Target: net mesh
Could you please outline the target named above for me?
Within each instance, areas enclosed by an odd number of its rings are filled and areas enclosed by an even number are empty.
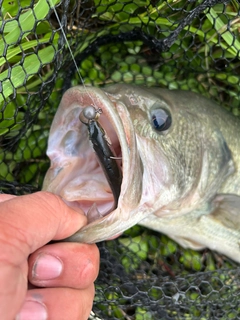
[[[3,193],[27,194],[41,189],[44,175],[49,166],[49,161],[45,155],[50,126],[63,92],[68,88],[80,83],[74,63],[66,41],[70,46],[85,84],[101,86],[122,82],[194,91],[214,100],[232,111],[234,115],[239,116],[239,89],[240,11],[239,1],[190,1],[172,0],[165,1],[133,0],[91,0],[74,1],[42,0],[1,0],[0,23],[0,186]],[[101,261],[100,273],[96,283],[96,295],[91,319],[124,319],[128,320],[177,319],[240,319],[239,294],[239,266],[223,256],[208,250],[197,252],[179,247],[176,243],[165,236],[135,225],[117,240],[100,243]],[[52,10],[56,7],[57,15]]]

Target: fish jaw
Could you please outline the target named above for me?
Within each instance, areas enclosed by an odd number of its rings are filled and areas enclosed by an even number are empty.
[[[95,88],[78,86],[70,89],[64,94],[52,124],[49,137],[47,154],[51,161],[51,165],[45,177],[43,185],[43,190],[55,193],[63,198],[68,204],[81,213],[84,212],[87,216],[89,210],[95,202],[97,205],[96,216],[92,222],[71,237],[66,240],[91,243],[100,241],[114,237],[138,222],[145,217],[144,208],[141,215],[138,211],[142,185],[142,170],[141,161],[137,151],[136,140],[133,127],[127,110],[124,105],[119,102],[112,101],[102,90]],[[99,119],[108,137],[114,146],[119,143],[121,149],[122,165],[122,172],[123,178],[121,186],[121,191],[118,202],[118,206],[116,210],[112,210],[113,202],[113,197],[110,189],[102,170],[99,165],[90,143],[86,126],[80,122],[79,116],[83,108],[92,104],[96,109],[101,107],[102,113]],[[114,131],[115,135],[111,135],[110,131]]]

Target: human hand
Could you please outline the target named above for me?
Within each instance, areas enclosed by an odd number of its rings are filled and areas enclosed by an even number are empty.
[[[96,245],[91,245],[75,243],[59,242],[46,245],[50,240],[61,240],[71,235],[86,224],[86,217],[69,208],[59,197],[47,192],[40,192],[25,196],[0,195],[0,320],[7,320],[69,320],[86,320],[90,313],[94,296],[94,281],[97,277],[99,265],[99,253]],[[28,290],[28,280],[31,284],[32,289]]]

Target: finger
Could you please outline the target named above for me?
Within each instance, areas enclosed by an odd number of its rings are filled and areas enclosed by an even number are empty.
[[[8,194],[0,194],[0,202],[3,202],[11,199],[16,197],[16,196]]]
[[[29,259],[29,281],[33,284],[40,287],[69,287],[83,289],[89,287],[95,280],[98,274],[99,268],[99,252],[96,245],[92,245],[73,243],[56,243],[54,244],[46,245],[32,254]]]
[[[54,319],[63,320],[70,319],[87,320],[89,315],[91,311],[94,295],[95,290],[93,284],[89,288],[82,290],[59,288],[35,289],[28,291],[24,304],[21,309],[16,319],[18,320],[27,319],[37,319],[56,320]]]
[[[6,320],[13,319],[19,309],[21,305],[27,290],[27,261],[19,266],[8,264],[7,265],[5,261],[1,262],[0,260],[0,320]]]

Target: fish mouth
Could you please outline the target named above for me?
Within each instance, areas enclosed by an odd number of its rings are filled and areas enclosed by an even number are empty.
[[[140,160],[138,155],[134,130],[128,111],[125,105],[103,90],[96,88],[78,86],[70,89],[64,94],[52,124],[49,137],[47,154],[51,161],[51,165],[44,179],[43,190],[52,192],[61,196],[69,206],[86,215],[88,220],[88,225],[66,240],[92,243],[115,237],[129,227],[129,223],[119,223],[119,214],[122,220],[127,221],[131,210],[137,206],[141,192],[136,193],[136,189],[141,189],[141,185]],[[116,156],[114,160],[121,169],[122,173],[121,189],[116,209],[112,190],[107,180],[103,170],[93,149],[87,126],[79,120],[79,115],[86,106],[93,106],[96,110],[101,108],[101,114],[98,121],[105,134],[105,138]],[[134,184],[138,187],[133,188]]]

